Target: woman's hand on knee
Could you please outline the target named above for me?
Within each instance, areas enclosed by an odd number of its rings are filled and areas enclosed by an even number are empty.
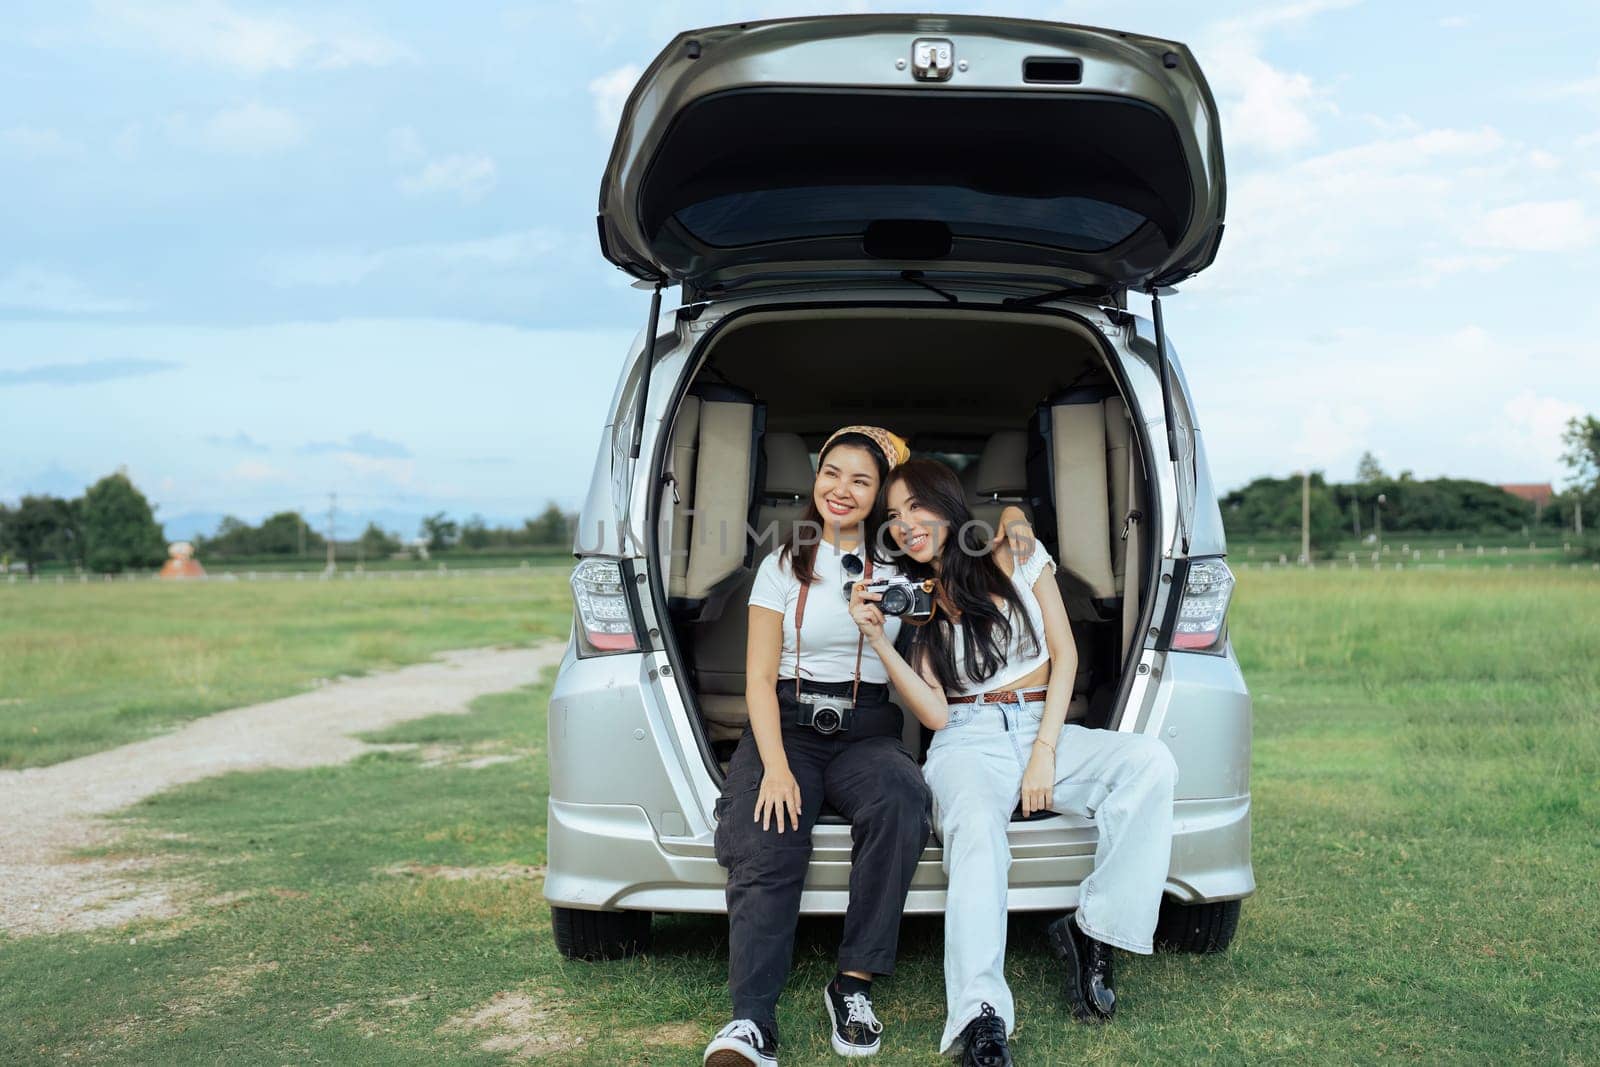
[[[764,772],[754,810],[754,820],[760,822],[764,831],[769,829],[770,824],[775,823],[779,834],[783,834],[786,820],[792,829],[798,831],[802,800],[797,780],[787,766]]]

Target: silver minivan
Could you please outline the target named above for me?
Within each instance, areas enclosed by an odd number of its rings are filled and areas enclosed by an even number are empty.
[[[1080,652],[1070,717],[1092,728],[1146,733],[1169,745],[1179,768],[1172,856],[1157,941],[1175,949],[1212,952],[1228,945],[1254,881],[1250,857],[1250,700],[1225,625],[1234,580],[1190,393],[1163,327],[1160,297],[1213,261],[1223,229],[1225,177],[1216,103],[1188,47],[1138,34],[1007,18],[886,14],[741,23],[680,34],[646,70],[628,100],[602,183],[597,227],[604,256],[652,293],[646,327],[627,355],[604,425],[576,542],[574,631],[549,706],[548,898],[558,947],[573,958],[616,958],[647,948],[652,913],[725,912],[724,872],[713,856],[714,808],[727,760],[743,727],[746,600],[756,565],[798,519],[810,494],[815,451],[830,430],[854,422],[883,424],[958,470],[976,515],[992,522],[1007,503],[1023,507],[1054,558]],[[1010,908],[1066,911],[1091,868],[1097,829],[1089,820],[1047,813],[1011,824]],[[803,914],[844,913],[851,851],[849,825],[826,813],[815,829]],[[909,913],[940,913],[946,890],[937,841],[928,846],[908,896]],[[1151,319],[1129,313],[1128,293],[1150,294]],[[926,748],[915,717],[906,716],[908,749]]]

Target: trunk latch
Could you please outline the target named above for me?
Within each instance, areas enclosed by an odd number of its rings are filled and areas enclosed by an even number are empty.
[[[915,79],[922,81],[946,81],[950,79],[954,68],[953,44],[949,39],[922,38],[914,40],[912,48],[912,69]]]

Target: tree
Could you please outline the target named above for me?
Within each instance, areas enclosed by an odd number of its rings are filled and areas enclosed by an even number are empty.
[[[470,549],[483,549],[490,545],[491,535],[483,516],[474,513],[463,525],[460,532],[460,541],[463,546]]]
[[[382,558],[390,556],[401,550],[402,546],[398,538],[385,531],[374,522],[370,522],[359,539],[363,554],[368,558]]]
[[[427,539],[427,546],[430,551],[438,551],[448,547],[458,539],[459,527],[457,523],[447,518],[445,512],[441,511],[422,519],[418,535]]]
[[[308,528],[303,531],[304,519],[297,511],[284,511],[271,515],[253,532],[254,553],[284,556],[295,556],[299,551],[303,533],[308,551],[325,547],[325,540]]]
[[[1573,487],[1586,494],[1600,489],[1600,419],[1592,415],[1574,416],[1567,424],[1562,440],[1566,449],[1561,458],[1570,471],[1569,482]]]
[[[114,573],[132,567],[154,566],[162,562],[166,555],[164,538],[148,501],[122,471],[101,479],[86,491],[83,500],[83,525],[87,565],[95,571]]]
[[[36,573],[38,564],[49,555],[52,542],[58,540],[64,527],[70,522],[68,502],[50,495],[29,495],[22,498],[16,508],[9,511],[6,523],[6,547],[24,562],[30,575]]]
[[[1358,462],[1356,477],[1358,482],[1370,484],[1385,479],[1386,476],[1377,457],[1370,451],[1365,451]]]
[[[561,510],[557,504],[550,502],[538,518],[527,520],[525,525],[530,541],[537,545],[565,545],[571,542],[572,536],[569,516]]]

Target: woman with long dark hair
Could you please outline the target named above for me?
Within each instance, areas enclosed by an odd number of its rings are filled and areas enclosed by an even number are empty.
[[[1007,832],[1012,810],[1069,812],[1093,818],[1099,829],[1093,872],[1082,882],[1076,913],[1057,920],[1047,929],[1051,947],[1066,965],[1066,992],[1075,1017],[1088,1023],[1108,1020],[1115,1010],[1111,947],[1149,954],[1170,856],[1175,763],[1165,746],[1149,736],[1064,725],[1076,669],[1076,650],[1050,556],[1024,526],[991,543],[972,518],[955,472],[934,460],[913,460],[894,469],[885,484],[886,516],[903,574],[936,582],[936,615],[912,634],[906,656],[897,653],[874,594],[855,591],[851,613],[909,709],[936,731],[925,764],[948,881],[945,922],[947,1021],[939,1047],[972,1067],[1003,1067],[1012,1063],[1007,1039],[1015,1024],[1015,1003],[1004,978],[1009,852]]]
[[[762,561],[750,597],[745,691],[750,721],[733,755],[716,812],[715,856],[728,871],[729,977],[734,1019],[707,1045],[703,1062],[714,1067],[776,1064],[776,1004],[789,972],[802,889],[811,856],[811,830],[825,802],[850,820],[853,846],[848,901],[836,974],[823,991],[833,1050],[846,1057],[876,1054],[882,1028],[870,1000],[872,977],[893,972],[902,909],[930,829],[928,790],[915,762],[901,743],[902,712],[888,700],[886,667],[853,622],[843,590],[853,577],[887,577],[896,571],[873,553],[882,519],[878,490],[892,469],[906,458],[905,442],[879,427],[851,426],[837,431],[823,444],[809,508],[780,549]],[[898,618],[878,628],[892,641]]]

